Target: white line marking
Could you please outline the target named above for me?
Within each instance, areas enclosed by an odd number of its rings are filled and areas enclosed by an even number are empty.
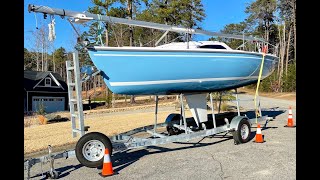
[[[142,85],[146,85],[163,84],[179,83],[194,82],[199,82],[199,83],[207,81],[218,81],[235,80],[239,80],[252,79],[256,79],[259,77],[257,76],[250,76],[246,77],[236,77],[218,78],[212,78],[194,79],[188,79],[172,80],[168,80],[150,81],[145,81],[127,82],[110,82],[110,85],[113,86],[129,86]]]

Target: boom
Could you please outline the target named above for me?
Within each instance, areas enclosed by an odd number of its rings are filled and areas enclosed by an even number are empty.
[[[149,22],[136,20],[131,20],[123,18],[119,18],[115,17],[88,13],[89,12],[79,12],[62,9],[53,8],[46,6],[29,4],[28,7],[28,11],[37,12],[47,14],[55,15],[59,15],[63,17],[66,16],[72,17],[76,19],[81,21],[94,20],[107,22],[112,23],[116,23],[135,26],[150,28],[161,30],[192,34],[199,34],[211,36],[215,36],[219,37],[236,39],[251,40],[259,41],[267,43],[263,40],[265,39],[248,36],[228,34],[221,33],[217,32],[213,32],[204,30],[187,28],[156,23]]]

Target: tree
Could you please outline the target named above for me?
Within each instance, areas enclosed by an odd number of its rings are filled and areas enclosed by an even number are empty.
[[[199,23],[203,20],[206,15],[203,6],[201,2],[201,0],[155,0],[151,6],[154,10],[155,14],[159,18],[158,22],[167,24],[169,25],[182,26],[186,28],[192,28],[199,29],[200,27]],[[189,39],[193,39],[190,33],[189,35]]]
[[[295,89],[295,84],[288,80],[288,77],[292,77],[292,73],[295,73],[295,70],[293,70],[291,64],[295,66],[296,54],[296,26],[295,22],[296,18],[296,0],[278,0],[278,4],[279,16],[276,18],[279,23],[278,27],[279,31],[278,35],[279,39],[279,61],[277,73],[278,79],[278,85],[280,86],[279,90],[281,91],[288,89]],[[286,84],[290,83],[291,85]]]
[[[43,52],[43,45],[44,33],[43,35],[44,29],[44,25],[40,25],[38,29],[34,31],[30,31],[32,32],[32,36],[28,38],[30,40],[32,45],[30,49],[30,52],[34,52],[35,58],[35,62],[36,66],[35,70],[38,71],[40,71],[40,59],[39,61],[40,56],[40,52]]]
[[[50,68],[51,64],[50,60],[50,56],[48,52],[51,47],[53,47],[53,43],[48,40],[48,26],[42,21],[40,21],[38,29],[34,30],[35,31],[30,31],[32,34],[32,36],[28,37],[28,40],[30,40],[32,45],[30,49],[29,50],[33,59],[32,66],[36,65],[36,67],[30,69],[32,69],[38,71],[48,71]]]
[[[109,7],[111,7],[113,3],[117,2],[117,0],[105,0],[104,2],[101,0],[92,0],[92,3],[96,6],[92,7],[89,7],[88,12],[96,14],[101,14],[108,15],[109,9]],[[108,46],[109,44],[108,27],[106,24],[105,31],[105,45]]]
[[[176,22],[177,18],[173,17],[177,14],[178,14],[179,9],[175,7],[175,3],[171,0],[156,0],[152,2],[149,9],[148,10],[152,16],[152,21],[155,22],[162,23],[168,25],[176,25]],[[172,32],[168,32],[164,39],[164,44],[169,43],[167,42],[171,40],[169,39],[173,39],[179,36],[179,33]],[[155,31],[157,37],[158,36],[162,34],[162,32]]]
[[[293,29],[293,36],[294,46],[293,44],[294,59],[296,59],[296,0],[278,0],[278,6],[280,18],[284,21],[288,23],[291,28],[292,25]]]
[[[32,53],[30,53],[25,47],[24,49],[24,70],[32,70],[32,66],[33,62]]]
[[[222,33],[231,34],[239,34],[248,35],[249,33],[247,29],[247,24],[244,22],[239,22],[241,23],[237,24],[234,23],[226,25],[222,31],[221,31]],[[222,38],[225,43],[229,46],[234,49],[238,48],[239,46],[243,44],[243,40],[236,39]]]
[[[127,0],[127,7],[128,15],[128,19],[131,20],[133,16],[132,9],[133,4],[133,0]],[[128,46],[132,46],[134,41],[133,31],[133,27],[130,25],[129,27],[130,37],[129,41],[130,45]]]
[[[56,68],[60,70],[60,71],[57,72],[59,73],[61,77],[66,77],[65,61],[69,58],[70,60],[72,56],[73,55],[69,53],[69,55],[63,47],[59,47],[61,48],[56,49],[53,53]]]
[[[243,22],[236,24],[227,24],[222,31],[223,33],[232,34],[238,34],[251,35],[260,37],[264,37],[264,39],[272,45],[268,47],[269,53],[275,53],[279,58],[278,66],[276,67],[276,71],[262,82],[262,89],[266,91],[272,90],[273,91],[290,91],[295,90],[295,84],[292,79],[295,79],[295,56],[295,47],[296,43],[295,28],[295,17],[296,0],[257,0],[249,4],[245,11],[248,15],[248,18]],[[222,38],[210,38],[210,40],[222,40],[228,44],[231,48],[235,48],[242,43],[242,40],[233,40]],[[251,44],[248,40],[246,45]],[[279,13],[275,13],[277,9]]]
[[[274,14],[276,10],[276,0],[258,0],[254,2],[253,2],[246,8],[245,12],[249,14],[249,16],[247,20],[248,23],[252,23],[254,25],[258,25],[259,27],[264,29],[264,37],[268,43],[269,39],[269,32],[271,24],[274,20],[275,17]]]
[[[181,8],[179,9],[181,10],[180,14],[181,16],[182,26],[189,28],[196,28],[194,29],[200,28],[199,24],[204,18],[206,16],[205,13],[201,0],[181,0],[180,3]]]

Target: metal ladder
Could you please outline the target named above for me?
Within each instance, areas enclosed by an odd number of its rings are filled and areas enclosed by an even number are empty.
[[[73,52],[73,67],[70,60],[66,61],[67,80],[68,90],[69,104],[71,123],[72,121],[72,134],[73,138],[77,136],[77,133],[79,133],[81,138],[81,136],[83,136],[88,129],[88,127],[85,127],[84,124],[83,106],[82,103],[82,94],[81,96],[82,89],[80,77],[79,60],[78,51]],[[73,95],[73,88],[75,88],[76,94],[75,98]],[[76,122],[76,118],[78,118],[78,128]],[[75,112],[75,104],[77,108],[77,112]],[[75,80],[73,83],[72,78],[73,76]]]

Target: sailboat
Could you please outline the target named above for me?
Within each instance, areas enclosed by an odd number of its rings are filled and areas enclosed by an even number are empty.
[[[90,57],[97,68],[102,71],[104,79],[111,91],[118,94],[139,95],[164,95],[184,93],[210,92],[233,89],[257,82],[258,76],[263,54],[258,52],[249,52],[241,50],[234,50],[224,43],[215,41],[190,41],[187,49],[187,42],[172,43],[154,47],[102,47],[96,46],[88,49]],[[275,55],[270,54],[266,54],[263,66],[262,75],[262,79],[269,76],[273,71],[278,59]]]

